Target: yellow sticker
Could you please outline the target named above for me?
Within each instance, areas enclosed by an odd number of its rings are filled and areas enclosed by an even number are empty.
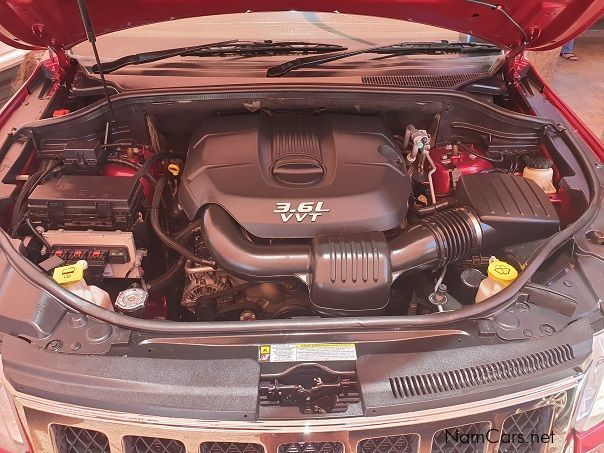
[[[259,349],[259,361],[263,362],[267,362],[270,361],[271,346],[269,345],[261,345]]]
[[[329,361],[357,360],[355,343],[302,343],[300,344],[281,344],[263,345],[259,347],[259,361],[264,362],[306,362]]]
[[[59,284],[65,284],[74,283],[79,281],[83,279],[85,266],[79,262],[78,263],[71,265],[59,267],[55,268],[53,272],[53,279]]]

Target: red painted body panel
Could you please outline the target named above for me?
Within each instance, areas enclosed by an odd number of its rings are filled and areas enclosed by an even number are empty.
[[[583,433],[575,432],[574,437],[574,453],[597,453],[604,450],[604,423],[600,423],[587,432]]]
[[[342,13],[385,17],[406,20],[437,26],[470,34],[509,48],[517,47],[523,40],[522,33],[501,11],[478,2],[462,0],[257,0],[253,2],[238,0],[102,0],[88,0],[88,6],[96,33],[101,34],[145,24],[182,18],[244,12],[251,9],[256,12],[293,10],[325,12],[338,11]],[[69,47],[86,39],[76,0],[7,0],[0,3],[0,40],[20,48],[45,48],[51,43],[55,47],[62,45]],[[562,44],[585,30],[604,14],[604,0],[493,0],[490,4],[497,4],[530,35],[530,48],[541,50],[553,48]],[[44,32],[42,37],[39,32],[41,24]]]
[[[451,173],[453,169],[459,170],[461,174],[474,174],[494,167],[487,161],[460,149],[457,155],[454,155],[452,149],[448,149],[444,147],[437,147],[430,150],[430,155],[436,166],[436,170],[433,176],[433,182],[435,191],[438,196],[443,196],[448,194],[453,191],[452,177]],[[480,155],[484,152],[473,145],[467,145],[474,151]]]

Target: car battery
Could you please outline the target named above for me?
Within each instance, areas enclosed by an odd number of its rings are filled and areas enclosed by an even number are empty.
[[[58,179],[54,179],[36,187],[28,197],[28,216],[34,225],[41,226],[46,230],[63,229],[80,230],[84,229],[101,230],[115,230],[130,231],[139,217],[143,197],[141,185],[135,177],[89,176],[65,175]]]

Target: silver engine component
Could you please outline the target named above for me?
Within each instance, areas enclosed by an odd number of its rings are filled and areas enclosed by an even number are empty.
[[[191,261],[187,261],[185,265],[185,271],[186,281],[181,302],[182,306],[189,307],[194,307],[197,301],[200,297],[212,295],[229,288],[232,284],[228,276],[224,271],[207,266],[196,266]]]

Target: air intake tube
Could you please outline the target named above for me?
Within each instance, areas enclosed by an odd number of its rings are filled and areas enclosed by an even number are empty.
[[[289,276],[298,277],[308,285],[312,302],[318,311],[327,314],[350,315],[365,315],[378,312],[388,304],[391,282],[399,276],[433,268],[439,268],[462,258],[472,250],[481,248],[483,241],[481,221],[467,208],[456,208],[436,214],[405,229],[394,239],[387,241],[383,233],[378,232],[338,235],[325,235],[314,238],[311,244],[275,245],[270,246],[254,244],[243,235],[239,226],[222,207],[210,204],[203,213],[203,226],[206,246],[216,260],[226,271],[245,279],[271,279]]]

